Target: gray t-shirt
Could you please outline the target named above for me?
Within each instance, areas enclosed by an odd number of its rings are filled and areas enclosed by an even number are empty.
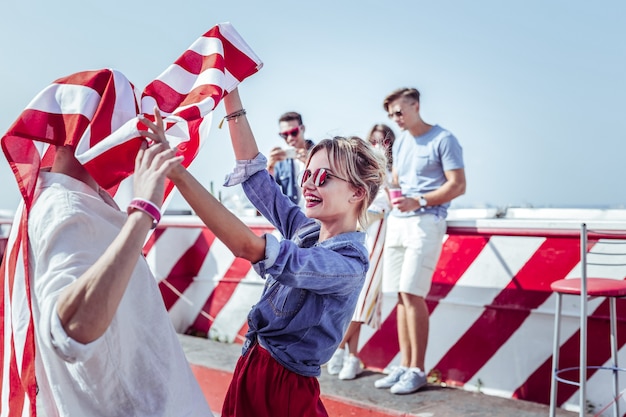
[[[404,196],[415,197],[440,188],[447,180],[445,176],[445,171],[464,168],[462,148],[454,134],[435,124],[429,131],[422,135],[415,137],[406,131],[395,141],[392,148],[394,167],[398,175],[400,186]],[[396,209],[392,210],[393,215],[402,217],[432,213],[444,218],[447,216],[447,208],[451,206],[449,202],[438,206],[431,206],[411,212],[402,213]]]

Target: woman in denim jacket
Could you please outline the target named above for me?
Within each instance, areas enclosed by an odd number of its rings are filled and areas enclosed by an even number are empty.
[[[185,199],[207,226],[236,256],[250,260],[254,268],[266,281],[263,294],[248,316],[249,330],[226,397],[222,412],[222,417],[235,416],[328,416],[320,398],[320,388],[316,377],[320,375],[320,366],[328,361],[339,344],[350,321],[369,265],[367,249],[364,245],[364,233],[356,231],[357,223],[365,220],[367,209],[385,180],[385,156],[360,138],[337,138],[323,140],[311,150],[303,176],[302,189],[306,203],[304,211],[285,196],[266,170],[266,159],[260,153],[242,107],[237,88],[224,98],[231,137],[237,164],[226,185],[241,184],[251,202],[287,238],[280,241],[270,234],[259,237],[212,196],[182,165],[172,170],[169,175]],[[162,120],[157,116],[156,129],[162,128]],[[152,136],[157,143],[160,139],[157,134]]]

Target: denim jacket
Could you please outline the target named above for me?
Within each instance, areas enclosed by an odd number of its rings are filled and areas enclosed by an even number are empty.
[[[282,193],[279,187],[265,169],[266,163],[265,157],[259,154],[254,160],[237,161],[237,166],[226,182],[227,186],[241,183],[247,196],[254,206],[287,238],[279,241],[274,235],[266,234],[265,259],[252,266],[266,281],[261,298],[252,308],[248,316],[249,331],[242,351],[243,355],[256,340],[282,365],[293,372],[306,376],[320,376],[320,366],[328,361],[341,341],[353,314],[369,266],[368,253],[364,243],[364,233],[355,231],[338,235],[319,243],[320,224],[315,220],[307,218],[301,209]]]
[[[301,197],[301,195],[298,174],[295,165],[295,161],[292,159],[286,159],[276,163],[274,167],[274,178],[276,182],[280,187],[283,193],[289,197],[295,204],[299,204]],[[313,147],[314,143],[310,140],[306,139],[306,148],[309,149]]]
[[[288,196],[294,204],[298,204],[300,199],[300,193],[296,171],[293,159],[285,159],[285,160],[277,162],[274,167],[274,177],[276,182],[279,186],[284,194]]]

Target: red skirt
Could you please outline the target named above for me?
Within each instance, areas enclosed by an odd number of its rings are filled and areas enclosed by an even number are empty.
[[[303,376],[288,370],[275,360],[266,350],[255,343],[253,347],[249,349],[246,355],[239,358],[224,402],[221,417],[329,417],[320,398],[320,387],[317,378]]]

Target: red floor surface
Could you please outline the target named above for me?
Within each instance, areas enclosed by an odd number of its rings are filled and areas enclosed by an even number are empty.
[[[208,368],[191,364],[192,369],[212,410],[219,412],[221,410],[224,398],[232,377],[232,373]],[[365,417],[401,417],[408,416],[408,414],[395,412],[390,410],[378,409],[363,406],[344,398],[322,395],[322,399],[330,417],[350,417],[354,416]]]

